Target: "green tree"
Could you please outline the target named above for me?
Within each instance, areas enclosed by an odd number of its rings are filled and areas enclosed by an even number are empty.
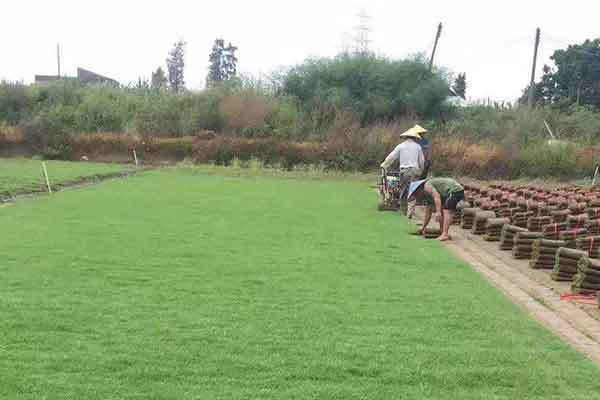
[[[237,47],[233,46],[230,42],[226,47],[224,39],[216,39],[209,57],[209,70],[207,78],[207,86],[209,87],[219,83],[222,83],[230,80],[237,76],[237,64],[238,60],[236,56]]]
[[[156,90],[160,90],[166,88],[167,86],[167,78],[164,71],[161,67],[158,67],[157,70],[152,73],[151,80],[151,88]]]
[[[600,107],[600,39],[587,40],[581,44],[571,45],[567,48],[555,51],[551,58],[555,65],[554,69],[545,64],[543,76],[540,81],[535,84],[534,91],[536,104],[554,104],[567,105],[576,104]],[[520,102],[525,103],[529,88],[526,88]]]
[[[466,78],[466,73],[459,73],[453,84],[453,90],[457,95],[463,99],[466,99],[466,91],[467,87]]]
[[[448,78],[438,71],[429,72],[428,63],[421,59],[392,60],[382,57],[368,56],[341,55],[334,58],[311,59],[294,67],[286,74],[281,77],[281,93],[295,98],[302,111],[312,119],[312,129],[321,130],[331,125],[337,113],[348,110],[358,117],[363,125],[383,120],[390,120],[402,116],[416,116],[422,118],[437,118],[449,93]]]
[[[169,52],[169,56],[166,61],[168,73],[168,79],[170,87],[174,92],[179,92],[185,89],[184,71],[185,65],[185,49],[186,43],[182,40],[175,43],[173,49]]]

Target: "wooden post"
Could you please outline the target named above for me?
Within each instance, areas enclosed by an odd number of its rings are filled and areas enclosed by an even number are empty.
[[[57,44],[57,77],[60,78],[61,76],[61,70],[60,53],[60,46],[61,45]]]
[[[539,44],[540,38],[540,28],[536,28],[536,34],[534,48],[534,52],[530,84],[528,96],[528,107],[532,107],[534,103],[535,87],[535,77],[537,58]]]
[[[552,140],[556,139],[555,136],[552,131],[549,125],[545,119],[544,122],[546,128],[550,135]]]
[[[52,194],[52,191],[48,175],[46,164],[45,160],[43,163],[42,161],[42,167],[44,176],[48,191],[49,194]]]
[[[137,168],[138,165],[138,161],[136,152],[135,147],[132,151],[133,153],[134,161]]]
[[[434,45],[430,60],[429,67],[429,71],[432,71],[434,62],[435,55],[438,44],[439,39],[441,35],[442,29],[442,23],[440,22],[438,26]]]

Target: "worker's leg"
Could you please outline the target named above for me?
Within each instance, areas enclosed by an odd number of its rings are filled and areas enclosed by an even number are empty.
[[[442,233],[441,234],[437,239],[441,241],[445,241],[449,240],[449,229],[453,214],[453,211],[445,209],[443,211],[443,219],[441,223],[441,229]]]
[[[400,171],[400,187],[399,185],[400,194],[399,205],[400,211],[403,215],[407,215],[408,209],[408,204],[407,199],[409,186],[411,181],[411,175],[409,169],[405,169]]]
[[[407,215],[409,219],[412,219],[416,210],[417,202],[415,199],[411,199],[413,200],[408,201],[408,206]]]
[[[410,220],[413,216],[416,208],[416,199],[409,202],[407,198],[408,194],[408,189],[411,183],[419,178],[419,170],[414,168],[404,170],[405,182],[405,190],[403,198],[405,199],[406,205],[406,214]]]
[[[443,214],[442,233],[438,239],[441,241],[445,241],[450,239],[449,234],[449,230],[453,215],[456,210],[458,203],[464,199],[464,191],[453,193],[443,204]]]

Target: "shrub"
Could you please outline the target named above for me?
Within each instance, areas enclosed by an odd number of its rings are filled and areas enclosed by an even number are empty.
[[[174,137],[183,135],[181,115],[181,109],[175,96],[168,96],[164,97],[156,95],[145,98],[135,116],[135,132],[145,137],[154,136],[169,136]]]
[[[265,133],[267,119],[273,112],[273,107],[266,97],[261,96],[251,91],[235,92],[224,97],[223,98],[220,105],[220,110],[223,116],[226,127],[236,133],[248,136],[260,135]]]
[[[32,110],[30,97],[26,86],[20,83],[13,83],[2,81],[0,84],[0,124],[2,121],[6,124],[14,126],[29,116]]]
[[[98,88],[92,88],[84,92],[81,103],[77,105],[76,114],[77,118],[75,130],[79,132],[93,133],[94,132],[124,132],[127,121],[130,117],[128,111],[126,95],[121,91],[115,90],[111,88],[100,87]]]
[[[67,129],[67,124],[63,118],[70,113],[64,111],[60,106],[49,111],[40,113],[30,121],[22,124],[24,140],[32,149],[45,158],[50,159],[69,159],[72,154],[72,138]]]
[[[524,148],[522,148],[517,157],[512,160],[513,164],[513,175],[516,177],[552,177],[565,178],[578,176],[583,171],[579,167],[577,161],[577,154],[575,146],[571,144],[550,144],[546,142],[534,143]]]

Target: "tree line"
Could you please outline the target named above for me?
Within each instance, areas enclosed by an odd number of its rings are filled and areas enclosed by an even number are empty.
[[[185,62],[186,42],[183,40],[178,40],[170,51],[166,60],[166,72],[161,66],[152,72],[150,82],[138,77],[137,88],[148,88],[156,90],[162,90],[169,89],[175,92],[180,92],[185,90]],[[238,59],[236,55],[237,47],[230,42],[226,43],[225,39],[217,38],[214,43],[209,58],[209,64],[208,73],[206,79],[206,85],[208,88],[215,85],[232,80],[237,76],[237,67]]]
[[[566,49],[560,49],[555,51],[550,59],[554,62],[554,66],[544,65],[542,78],[534,86],[534,100],[536,105],[547,105],[565,109],[574,105],[591,107],[595,109],[600,109],[600,39],[587,40],[580,44],[569,45]],[[529,90],[528,86],[520,99],[520,103],[525,104]]]

